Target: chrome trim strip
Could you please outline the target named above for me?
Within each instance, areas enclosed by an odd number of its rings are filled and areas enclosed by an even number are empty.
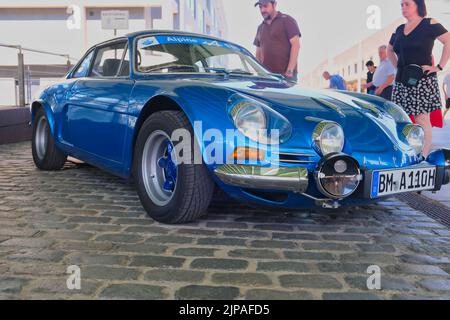
[[[277,153],[273,153],[277,155],[292,156],[309,157],[313,157],[317,156],[313,154],[299,153],[290,153],[284,152],[281,152]]]
[[[269,189],[296,192],[302,193],[306,191],[309,182],[307,169],[299,167],[292,168],[270,167],[263,167],[246,165],[232,164],[227,164],[219,167],[214,170],[217,177],[223,182],[227,184],[243,188],[262,189]]]
[[[289,163],[306,164],[311,164],[316,163],[315,161],[303,160],[287,159],[280,159],[279,162]]]

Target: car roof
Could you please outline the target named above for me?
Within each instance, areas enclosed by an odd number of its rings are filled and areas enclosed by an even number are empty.
[[[214,36],[196,33],[180,31],[170,30],[156,30],[145,30],[129,33],[125,35],[110,39],[97,44],[92,47],[102,46],[103,45],[116,40],[123,40],[127,38],[132,38],[144,35],[165,35],[184,36],[199,37],[214,40],[226,42],[228,43],[244,49],[248,51],[247,49],[240,45],[220,38]]]
[[[142,35],[161,34],[165,35],[184,36],[192,36],[208,38],[216,40],[220,40],[223,41],[222,39],[209,35],[200,34],[196,33],[182,31],[170,30],[157,30],[151,29],[153,30],[144,30],[131,33],[127,34],[126,37],[134,37]]]

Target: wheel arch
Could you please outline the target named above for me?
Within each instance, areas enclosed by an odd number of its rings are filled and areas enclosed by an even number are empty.
[[[176,102],[173,98],[163,95],[158,95],[151,98],[144,106],[141,110],[138,118],[134,127],[133,133],[133,137],[132,150],[134,150],[136,141],[140,130],[144,122],[153,114],[160,111],[170,110],[177,111],[181,111],[187,116],[185,111],[178,102]]]
[[[144,122],[153,114],[160,111],[164,111],[168,110],[175,111],[179,111],[183,112],[193,127],[193,124],[185,107],[179,100],[174,97],[163,94],[159,94],[154,96],[145,103],[141,110],[134,126],[132,137],[130,152],[131,152],[130,161],[127,166],[127,170],[126,175],[132,175],[132,170],[134,159],[134,154],[137,138]],[[198,144],[200,142],[196,137]]]
[[[39,109],[43,109],[46,116],[48,120],[48,122],[52,135],[55,136],[54,133],[54,127],[55,125],[54,116],[51,108],[45,101],[41,100],[36,100],[31,104],[30,111],[30,118],[31,124],[33,124],[35,119],[36,113],[37,113]]]

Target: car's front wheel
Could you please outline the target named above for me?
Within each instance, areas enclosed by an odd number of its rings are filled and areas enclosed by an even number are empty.
[[[194,163],[194,149],[196,145],[192,128],[184,113],[179,111],[161,111],[150,116],[144,123],[138,134],[134,154],[134,166],[133,170],[139,196],[143,206],[151,217],[160,222],[173,224],[190,222],[195,220],[205,213],[210,203],[214,188],[214,183],[205,165]],[[171,140],[172,134],[176,129],[184,129],[190,133],[191,161],[187,163],[179,163],[173,141]]]
[[[42,170],[60,170],[66,162],[67,156],[56,147],[49,125],[48,120],[43,109],[39,109],[36,113],[33,123],[32,140],[32,153],[34,162],[37,167]]]

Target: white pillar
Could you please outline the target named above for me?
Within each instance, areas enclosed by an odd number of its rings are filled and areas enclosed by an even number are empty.
[[[360,69],[360,64],[363,58],[362,55],[362,41],[359,41],[358,46],[358,57],[357,66],[358,70],[357,74],[358,80],[357,88],[357,92],[361,93],[361,86],[362,82],[361,80],[363,72],[363,70],[362,65]]]

